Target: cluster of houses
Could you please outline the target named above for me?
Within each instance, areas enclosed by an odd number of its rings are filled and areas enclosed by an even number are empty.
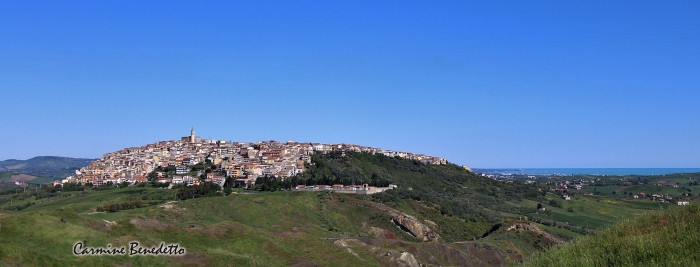
[[[224,186],[226,179],[223,175],[217,175],[213,173],[208,173],[210,174],[206,174],[206,178],[202,181],[197,177],[186,175],[175,175],[172,177],[158,177],[156,181],[158,183],[174,185],[183,184],[188,185],[186,186],[198,185],[202,182],[211,182],[217,184],[222,187]]]
[[[427,164],[447,164],[446,160],[442,158],[404,152],[399,152],[365,146],[342,144],[301,143],[292,141],[282,142],[273,141],[259,142],[233,142],[221,140],[204,139],[196,137],[193,128],[190,135],[183,137],[179,140],[163,141],[139,147],[133,147],[106,154],[62,181],[55,181],[55,184],[72,183],[92,184],[96,186],[108,184],[147,182],[146,176],[158,167],[175,167],[174,176],[164,172],[157,172],[157,182],[165,183],[193,185],[208,181],[223,184],[226,176],[235,178],[238,185],[251,185],[258,177],[265,176],[284,178],[300,173],[304,170],[304,163],[309,163],[312,153],[347,152],[363,152],[417,160]],[[204,182],[197,177],[190,176],[191,166],[208,160],[217,166],[220,175],[208,174]]]
[[[390,185],[387,187],[381,187],[369,186],[368,184],[358,185],[350,185],[334,184],[332,185],[308,185],[310,186],[302,185],[297,185],[293,190],[308,191],[315,191],[326,190],[341,193],[368,194],[373,194],[397,188],[397,185]]]
[[[643,198],[648,198],[652,200],[653,201],[666,202],[670,202],[674,201],[674,197],[670,195],[666,194],[654,194],[648,195],[645,193],[641,192],[637,194],[634,194],[632,197],[636,199]],[[688,205],[690,204],[690,200],[684,199],[676,199],[676,201],[677,205],[682,206]],[[564,200],[571,200],[570,196],[566,194],[565,194],[560,197]],[[583,194],[586,195],[592,195],[594,194],[590,192]]]
[[[666,194],[648,194],[641,192],[632,196],[636,199],[643,198],[648,198],[654,201],[666,202],[670,202],[674,201],[674,197],[670,195]],[[686,200],[676,199],[676,201],[677,205],[681,206],[688,205],[690,204],[690,200]]]
[[[577,190],[581,190],[590,183],[586,180],[578,179],[580,180],[564,181],[557,182],[555,181],[549,181],[548,180],[547,185],[555,191],[559,191],[564,192],[573,189]]]

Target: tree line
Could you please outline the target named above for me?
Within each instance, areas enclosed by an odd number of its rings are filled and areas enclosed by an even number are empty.
[[[127,201],[119,203],[115,203],[107,204],[103,206],[97,208],[96,210],[100,212],[104,211],[109,212],[116,212],[122,210],[134,209],[148,206],[148,204],[144,203],[143,203],[139,200],[135,200],[133,201]]]
[[[184,186],[179,188],[177,194],[177,198],[181,200],[191,199],[196,197],[215,196],[221,195],[217,192],[221,191],[221,187],[217,184],[209,182],[204,183],[204,184],[188,186]]]

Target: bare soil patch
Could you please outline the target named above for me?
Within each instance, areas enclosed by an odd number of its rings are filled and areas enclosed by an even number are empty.
[[[670,179],[663,179],[665,180],[661,180],[656,183],[659,184],[665,185],[673,181]]]
[[[216,239],[230,238],[235,231],[235,226],[228,223],[219,224],[207,227],[191,224],[185,227],[186,231],[192,232],[196,234],[205,234],[210,236],[211,238]]]
[[[24,163],[19,164],[5,167],[9,170],[13,170],[20,169],[26,166],[28,164]]]
[[[133,219],[129,222],[134,225],[137,229],[142,230],[154,229],[161,230],[165,230],[169,225],[160,221],[152,219]]]
[[[15,175],[12,175],[10,179],[10,182],[25,182],[30,181],[37,178],[37,177],[29,175],[23,174],[19,174]]]
[[[297,267],[311,267],[322,266],[320,265],[319,265],[313,261],[306,259],[300,258],[296,258],[291,262],[290,266]]]
[[[275,236],[288,240],[297,239],[299,235],[298,233],[292,232],[282,232],[274,234]]]
[[[99,221],[94,221],[87,218],[83,217],[83,220],[90,228],[102,231],[107,230],[108,230],[111,228],[112,224],[108,223],[109,222],[105,220]]]
[[[173,209],[173,208],[175,204],[172,203],[176,203],[178,201],[170,201],[166,203],[159,206],[165,210],[168,210]]]
[[[182,265],[183,266],[207,266],[206,262],[205,257],[197,253],[195,253],[187,252],[184,256],[178,257],[172,257],[171,261],[176,262]]]

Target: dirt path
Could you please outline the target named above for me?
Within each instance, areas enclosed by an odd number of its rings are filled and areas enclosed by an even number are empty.
[[[86,215],[99,214],[104,214],[107,212],[100,212],[94,211],[96,212],[85,213],[81,213]]]

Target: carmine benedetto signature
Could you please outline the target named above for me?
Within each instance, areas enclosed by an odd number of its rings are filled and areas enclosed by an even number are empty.
[[[186,254],[186,249],[178,244],[177,243],[169,244],[162,242],[158,245],[150,247],[142,247],[138,241],[131,241],[128,246],[114,247],[109,244],[105,247],[87,247],[83,241],[79,241],[73,245],[73,255],[78,256],[123,255],[134,256],[144,256],[148,255],[155,256],[181,256]]]

